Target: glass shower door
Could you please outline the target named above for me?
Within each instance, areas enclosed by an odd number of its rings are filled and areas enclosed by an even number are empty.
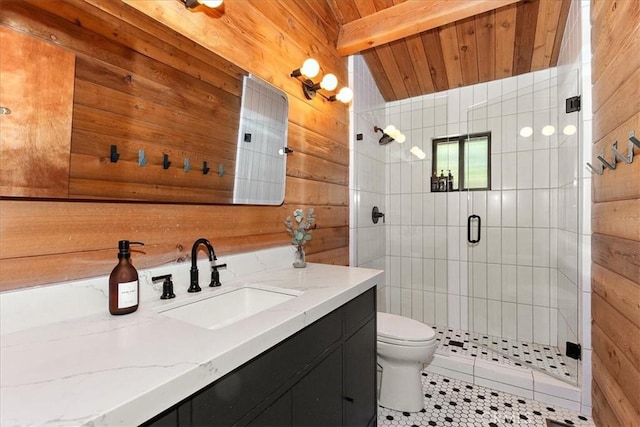
[[[531,80],[532,84],[469,108],[467,112],[468,151],[463,156],[465,177],[469,182],[461,196],[466,202],[467,214],[466,247],[468,323],[471,349],[476,351],[476,356],[509,365],[531,367],[573,384],[577,382],[577,361],[565,357],[567,342],[577,342],[578,303],[577,285],[577,188],[574,178],[577,174],[578,114],[566,114],[560,100],[578,93],[577,75],[566,87],[557,87],[555,78],[539,81]],[[471,185],[484,168],[489,181],[487,186]],[[483,145],[473,138],[488,132],[488,157]]]

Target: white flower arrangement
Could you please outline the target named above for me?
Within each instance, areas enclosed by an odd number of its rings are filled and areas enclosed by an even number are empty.
[[[305,215],[304,209],[295,209],[293,212],[293,218],[291,215],[286,217],[285,224],[287,230],[292,237],[291,241],[293,245],[300,246],[312,239],[312,229],[316,228],[314,213],[314,209],[310,208]]]

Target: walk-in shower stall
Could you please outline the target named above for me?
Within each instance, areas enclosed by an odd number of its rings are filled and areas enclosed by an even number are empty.
[[[556,68],[505,79],[389,103],[374,99],[355,102],[354,126],[361,134],[354,144],[352,188],[354,211],[351,227],[356,231],[352,254],[358,265],[377,267],[383,259],[387,280],[380,309],[420,320],[437,328],[443,344],[441,351],[485,359],[502,364],[532,367],[575,385],[577,380],[577,361],[566,356],[568,343],[577,343],[578,329],[577,253],[578,189],[575,180],[578,158],[575,153],[579,138],[578,113],[566,113],[566,99],[579,93],[578,74],[558,76]],[[406,135],[406,142],[380,146],[373,125],[383,128],[393,124]],[[374,203],[385,213],[385,223],[373,224],[370,217]],[[382,244],[383,255],[375,254]]]

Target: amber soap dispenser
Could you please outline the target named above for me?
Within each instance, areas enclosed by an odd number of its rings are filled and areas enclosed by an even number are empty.
[[[145,245],[140,242],[131,242],[127,240],[121,240],[119,243],[118,264],[111,273],[109,279],[109,310],[112,315],[119,315],[131,313],[137,310],[139,302],[139,280],[137,271],[131,263],[130,245]]]

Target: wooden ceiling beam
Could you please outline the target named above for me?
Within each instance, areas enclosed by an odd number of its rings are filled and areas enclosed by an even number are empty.
[[[345,56],[356,53],[438,27],[520,1],[518,0],[433,0],[429,1],[415,0],[409,0],[344,24],[341,28],[337,44],[337,50],[339,54]]]

